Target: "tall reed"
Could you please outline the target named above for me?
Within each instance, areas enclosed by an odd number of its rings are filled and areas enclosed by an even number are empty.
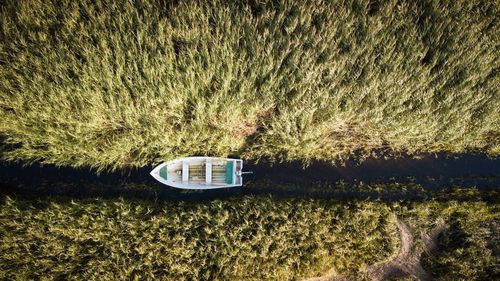
[[[440,1],[436,0],[408,1],[341,0],[327,1],[135,1],[98,0],[94,1],[23,1],[5,0],[0,9],[0,135],[3,159],[116,169],[128,166],[142,166],[155,161],[189,155],[235,155],[256,159],[263,157],[279,160],[299,159],[305,161],[318,159],[342,162],[346,157],[365,157],[373,151],[426,152],[479,150],[496,156],[500,151],[499,44],[498,1],[478,0]]]

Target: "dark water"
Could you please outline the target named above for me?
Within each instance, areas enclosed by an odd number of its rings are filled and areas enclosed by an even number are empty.
[[[360,164],[349,162],[344,166],[338,167],[322,162],[316,162],[304,168],[302,162],[288,162],[271,165],[265,162],[257,164],[245,164],[245,170],[252,170],[254,174],[245,176],[245,186],[240,188],[199,191],[184,191],[165,186],[155,181],[149,174],[152,167],[117,172],[96,174],[93,170],[85,169],[59,168],[51,165],[23,167],[19,164],[7,163],[0,163],[0,178],[1,194],[33,199],[45,197],[60,196],[75,198],[92,198],[96,197],[155,200],[206,200],[238,197],[246,195],[265,196],[272,196],[276,198],[318,198],[377,200],[391,201],[400,200],[424,200],[445,198],[451,187],[458,186],[480,191],[485,191],[495,195],[500,187],[500,158],[490,158],[481,154],[425,154],[416,159],[409,157],[390,159],[368,159]],[[365,183],[372,184],[416,183],[420,189],[378,191],[354,188]],[[342,182],[340,189],[337,182]]]

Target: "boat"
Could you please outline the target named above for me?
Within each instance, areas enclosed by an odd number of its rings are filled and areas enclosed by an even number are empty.
[[[164,184],[175,188],[186,189],[196,189],[194,190],[225,188],[243,186],[243,174],[249,174],[253,172],[243,172],[243,161],[240,159],[212,157],[186,157],[165,162],[155,167],[150,174],[158,181]]]

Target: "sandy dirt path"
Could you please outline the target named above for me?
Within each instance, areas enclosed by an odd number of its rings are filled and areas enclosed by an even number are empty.
[[[410,277],[414,279],[423,281],[432,280],[431,275],[421,266],[420,259],[423,251],[433,256],[436,252],[437,246],[437,239],[440,233],[446,229],[446,225],[443,223],[438,224],[429,234],[421,233],[421,238],[424,246],[422,251],[415,251],[414,246],[415,242],[410,226],[399,217],[396,221],[396,225],[399,231],[400,241],[400,249],[398,253],[390,257],[387,261],[369,266],[362,270],[359,276],[369,280],[381,281],[399,277]],[[308,281],[324,281],[357,280],[352,278],[344,276],[338,273],[333,267],[325,275],[306,279]]]

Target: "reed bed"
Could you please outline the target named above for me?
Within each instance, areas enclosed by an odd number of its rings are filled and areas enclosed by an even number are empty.
[[[0,152],[3,159],[109,169],[146,165],[152,162],[188,155],[234,155],[252,159],[268,158],[276,161],[321,159],[340,163],[349,157],[363,158],[377,151],[396,153],[481,151],[496,155],[500,153],[499,44],[499,1],[477,0],[442,1],[434,0],[412,1],[339,0],[329,1],[122,1],[108,0],[86,1],[7,0],[0,3]]]
[[[422,257],[425,268],[440,280],[491,280],[498,272],[498,236],[498,205],[489,205],[482,202],[433,202],[406,204],[359,201],[343,203],[331,200],[295,199],[278,200],[268,197],[247,197],[225,201],[217,200],[201,202],[160,202],[131,200],[73,199],[54,198],[29,200],[13,197],[3,197],[0,212],[0,279],[16,280],[37,279],[91,280],[95,279],[130,280],[158,279],[179,280],[297,280],[305,277],[320,276],[333,267],[343,275],[356,276],[366,266],[386,259],[399,249],[399,237],[394,225],[396,216],[409,222],[418,238],[421,232],[426,233],[443,220],[450,227],[439,239],[439,255]]]
[[[443,280],[494,280],[500,273],[498,266],[500,259],[499,251],[500,247],[498,232],[500,228],[499,213],[499,203],[488,204],[476,199],[472,199],[464,202],[451,201],[446,203],[434,201],[413,204],[408,208],[404,207],[400,210],[403,217],[412,225],[414,233],[418,236],[422,233],[429,234],[432,228],[441,222],[447,225],[447,229],[437,237],[436,253],[430,254],[424,253],[421,257],[422,265],[431,275],[434,279]],[[419,240],[416,247],[423,248],[422,240]],[[466,188],[463,193],[470,192]]]
[[[0,279],[36,279],[40,278],[71,279],[150,279],[157,278],[175,280],[261,280],[265,279],[282,280],[315,274],[320,274],[333,264],[345,271],[354,271],[360,264],[371,263],[383,259],[392,253],[394,243],[393,238],[397,238],[388,207],[372,204],[328,205],[324,203],[307,200],[294,200],[276,201],[269,198],[259,199],[249,197],[230,201],[214,201],[206,203],[175,203],[155,204],[144,202],[102,200],[70,201],[45,200],[36,202],[6,198],[0,212],[0,227],[3,233],[0,244]]]

